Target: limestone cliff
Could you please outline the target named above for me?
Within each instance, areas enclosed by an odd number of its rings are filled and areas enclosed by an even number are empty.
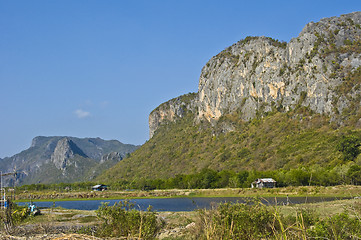
[[[316,23],[307,24],[297,38],[293,38],[288,44],[266,37],[249,37],[234,44],[209,60],[202,70],[199,81],[198,92],[183,102],[181,96],[161,105],[150,114],[149,121],[151,138],[159,126],[168,121],[175,121],[183,116],[182,111],[186,109],[194,114],[197,120],[217,121],[222,115],[235,111],[241,111],[243,120],[247,121],[255,117],[258,112],[267,112],[276,109],[280,111],[287,111],[302,106],[307,107],[317,113],[331,115],[333,120],[342,125],[342,118],[338,115],[352,105],[360,105],[360,89],[358,84],[347,81],[354,72],[360,71],[361,61],[361,12],[356,12],[337,17],[325,18]]]
[[[156,130],[161,124],[165,124],[169,121],[175,121],[179,118],[182,118],[187,111],[193,112],[196,108],[197,100],[197,94],[193,93],[190,93],[173,99],[160,105],[156,109],[152,111],[149,117],[150,138],[153,136]]]
[[[87,157],[79,147],[71,140],[66,137],[60,140],[59,140],[51,157],[51,160],[58,169],[65,170],[67,166],[74,164],[76,168],[76,164],[74,161],[70,161],[77,155],[86,158],[88,158]]]

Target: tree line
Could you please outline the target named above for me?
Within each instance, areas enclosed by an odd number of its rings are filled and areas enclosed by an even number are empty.
[[[337,166],[333,168],[325,168],[320,166],[302,167],[296,169],[284,170],[259,171],[255,170],[234,172],[230,170],[217,171],[212,169],[206,168],[195,174],[180,174],[168,179],[148,179],[142,178],[131,181],[125,180],[121,180],[110,184],[112,189],[116,190],[127,189],[140,189],[144,190],[161,189],[202,189],[223,188],[227,187],[234,188],[249,188],[254,181],[259,178],[272,178],[277,181],[277,187],[296,186],[328,186],[348,184],[357,185],[361,185],[361,167],[356,164],[350,164]]]
[[[142,190],[165,189],[201,189],[224,188],[228,187],[233,188],[246,188],[250,187],[252,182],[259,178],[272,178],[277,181],[277,187],[296,186],[329,186],[346,184],[357,185],[361,185],[361,167],[355,163],[348,163],[350,164],[339,165],[333,168],[316,165],[287,170],[282,169],[278,170],[261,171],[253,170],[244,170],[237,172],[230,170],[224,170],[218,171],[208,168],[203,168],[200,172],[192,174],[179,174],[167,179],[155,179],[137,178],[130,180],[122,180],[106,183],[110,189],[115,190],[137,189]],[[37,184],[25,185],[17,187],[18,190],[26,190],[39,191],[43,190],[66,191],[90,190],[93,185],[100,184],[97,182],[80,182],[78,183]]]

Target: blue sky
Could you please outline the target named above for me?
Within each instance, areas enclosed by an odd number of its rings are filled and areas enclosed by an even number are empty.
[[[201,69],[210,58],[230,45],[247,36],[266,36],[285,41],[297,36],[307,22],[361,10],[361,1],[315,1],[256,1],[224,0],[220,1],[192,0],[146,0],[142,1],[100,0],[0,0],[0,158],[11,156],[29,147],[34,136],[54,136],[99,137],[105,139],[116,139],[124,143],[143,144],[148,138],[148,114],[160,104],[170,99],[189,92],[196,92]]]

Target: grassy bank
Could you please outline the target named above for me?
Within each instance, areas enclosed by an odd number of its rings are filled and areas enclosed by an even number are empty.
[[[34,201],[51,201],[84,200],[123,199],[132,198],[130,199],[145,198],[164,198],[187,197],[268,197],[303,196],[326,197],[356,197],[361,196],[361,186],[349,185],[341,185],[337,186],[331,186],[329,187],[315,186],[290,187],[267,189],[237,188],[211,189],[182,189],[162,190],[140,191],[142,190],[126,191],[105,191],[101,192],[85,191],[75,191],[63,192],[49,191],[17,192],[16,201],[30,201],[30,199]]]

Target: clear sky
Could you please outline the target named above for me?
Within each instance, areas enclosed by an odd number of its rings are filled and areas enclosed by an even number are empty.
[[[160,104],[170,99],[189,92],[196,92],[201,69],[210,58],[232,44],[248,36],[266,36],[285,41],[297,36],[307,22],[361,10],[361,0],[347,1],[318,0],[288,1],[194,0],[128,0],[0,0],[0,158],[13,155],[29,147],[34,136],[50,136],[99,137],[105,139],[116,139],[124,143],[142,144],[149,138],[148,117],[150,112]]]

